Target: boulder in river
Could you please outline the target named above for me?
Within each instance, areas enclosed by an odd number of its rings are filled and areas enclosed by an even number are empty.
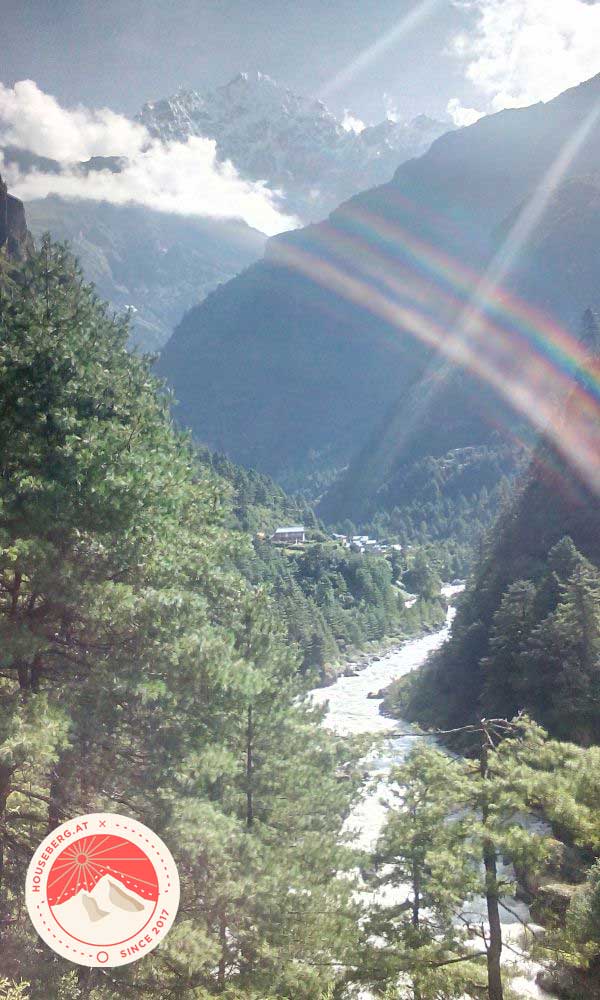
[[[563,882],[547,882],[538,888],[536,896],[531,906],[531,914],[543,922],[545,917],[552,915],[557,916],[563,921],[572,899],[579,886]]]

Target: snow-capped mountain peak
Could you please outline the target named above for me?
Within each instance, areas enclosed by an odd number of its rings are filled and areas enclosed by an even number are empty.
[[[241,175],[253,180],[264,180],[272,189],[284,192],[288,209],[306,221],[322,217],[341,201],[362,189],[389,180],[401,162],[425,152],[433,140],[452,127],[448,123],[436,122],[422,114],[409,123],[387,120],[362,128],[349,128],[318,99],[297,94],[261,72],[240,73],[226,84],[204,93],[181,89],[173,96],[145,104],[138,118],[153,136],[165,141],[186,141],[189,136],[201,136],[215,141],[219,159],[231,161]]]

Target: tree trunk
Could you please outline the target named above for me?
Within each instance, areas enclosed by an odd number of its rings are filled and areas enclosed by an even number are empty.
[[[414,862],[412,868],[413,895],[412,912],[412,924],[415,928],[419,927],[420,919],[420,891],[421,885],[420,872],[418,863]]]
[[[30,689],[36,694],[40,688],[40,677],[42,669],[42,658],[40,655],[36,655],[31,666],[30,677]]]
[[[503,945],[498,896],[496,852],[493,842],[485,838],[483,849],[483,859],[485,871],[485,888],[489,930],[489,941],[486,946],[488,979],[488,994],[489,1000],[504,1000],[501,969],[500,963]],[[488,777],[488,743],[489,735],[484,726],[482,733],[480,757],[480,773],[484,783]],[[482,819],[484,828],[488,820],[488,807],[486,797],[485,786],[483,790]]]
[[[4,850],[5,846],[4,839],[4,830],[6,803],[11,790],[11,782],[13,771],[10,767],[0,767],[0,890],[1,892],[4,870]]]
[[[217,977],[217,988],[220,993],[224,992],[226,984],[226,965],[227,945],[226,924],[223,918],[219,921],[219,937],[221,949],[221,953],[219,959]]]
[[[52,831],[68,818],[67,799],[67,791],[68,783],[74,769],[71,750],[66,750],[61,753],[50,774],[48,817],[48,833]]]
[[[411,921],[414,928],[419,928],[420,921],[421,881],[421,875],[420,858],[419,860],[413,852],[411,879],[412,877],[412,888],[413,892],[412,913]],[[413,1000],[422,1000],[422,991],[417,983],[413,978]],[[416,824],[416,808],[412,807],[411,813],[413,824]],[[415,843],[412,852],[417,850]]]
[[[492,845],[484,847],[484,857],[486,888],[486,898],[489,929],[489,942],[487,948],[488,985],[489,1000],[504,1000],[500,960],[502,952],[502,934],[497,887],[497,878],[496,855]]]
[[[252,706],[249,706],[247,712],[246,754],[246,824],[248,828],[252,827],[254,819],[253,786],[253,769],[254,765],[253,756],[253,741],[254,737],[253,714]]]

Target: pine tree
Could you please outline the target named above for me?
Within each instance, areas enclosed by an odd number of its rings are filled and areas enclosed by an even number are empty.
[[[507,589],[495,614],[489,640],[490,655],[480,660],[486,676],[482,699],[484,710],[490,707],[502,706],[508,718],[516,715],[523,707],[523,698],[521,677],[523,672],[523,652],[527,647],[535,621],[534,608],[537,590],[531,581],[516,581]]]
[[[555,609],[532,630],[524,660],[525,674],[524,681],[528,701],[542,722],[559,735],[569,736],[576,732],[580,741],[586,745],[600,738],[600,573],[587,560],[579,557],[567,580],[560,584],[560,600]]]
[[[483,981],[476,954],[469,950],[465,933],[456,918],[463,903],[476,888],[478,876],[464,847],[469,827],[462,808],[468,796],[463,767],[442,753],[425,745],[416,747],[404,764],[393,770],[390,776],[392,798],[395,802],[378,843],[374,861],[381,873],[375,881],[375,886],[392,888],[392,902],[375,907],[369,923],[369,932],[385,942],[385,947],[374,947],[369,953],[367,979],[390,981],[407,978],[413,1000],[434,1000],[441,992],[449,998],[463,996],[469,984]]]
[[[501,860],[508,857],[514,865],[532,872],[541,867],[548,853],[548,838],[524,824],[522,817],[545,797],[562,757],[553,745],[547,743],[545,733],[521,717],[512,723],[501,720],[483,720],[478,724],[462,728],[460,736],[472,739],[473,760],[452,761],[439,751],[428,749],[415,751],[405,766],[393,774],[392,781],[400,785],[400,806],[389,817],[378,852],[379,860],[389,865],[380,880],[396,888],[404,886],[405,901],[391,907],[378,918],[377,929],[386,941],[386,949],[374,958],[375,978],[382,975],[393,983],[401,973],[408,975],[415,1000],[439,996],[481,996],[481,980],[473,963],[477,957],[457,929],[457,918],[473,941],[478,943],[487,973],[488,1000],[504,1000],[507,975],[502,969],[503,942],[500,912],[511,892],[513,878],[502,871]],[[484,897],[487,913],[487,930],[468,917],[469,902],[475,895]],[[447,975],[450,965],[454,975],[440,988],[438,976]]]
[[[207,466],[199,466],[187,440],[172,429],[165,396],[149,371],[149,362],[126,352],[127,327],[97,302],[66,250],[47,241],[23,266],[23,279],[0,298],[0,629],[3,647],[0,665],[0,840],[3,850],[0,974],[30,982],[32,1000],[48,996],[107,1000],[128,995],[209,996],[229,991],[232,997],[290,996],[311,1000],[339,981],[357,936],[357,916],[350,879],[332,879],[332,872],[350,870],[354,858],[338,841],[356,786],[336,779],[338,765],[354,758],[351,747],[337,744],[321,725],[321,716],[303,703],[297,660],[273,614],[271,598],[239,575],[238,562],[251,559],[251,548],[239,533],[225,529],[224,490]],[[143,963],[120,970],[84,972],[72,989],[66,977],[69,966],[38,946],[20,904],[25,866],[45,832],[66,817],[93,810],[124,811],[153,827],[171,846],[182,877],[182,914],[164,946]]]

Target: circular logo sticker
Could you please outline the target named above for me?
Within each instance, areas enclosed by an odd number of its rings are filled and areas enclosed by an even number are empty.
[[[26,902],[31,919],[39,935],[57,953],[75,963],[92,967],[116,967],[136,961],[154,949],[170,930],[179,906],[179,879],[173,856],[160,838],[140,822],[117,814],[98,813],[78,817],[60,826],[47,836],[35,853],[28,868],[26,883]]]

